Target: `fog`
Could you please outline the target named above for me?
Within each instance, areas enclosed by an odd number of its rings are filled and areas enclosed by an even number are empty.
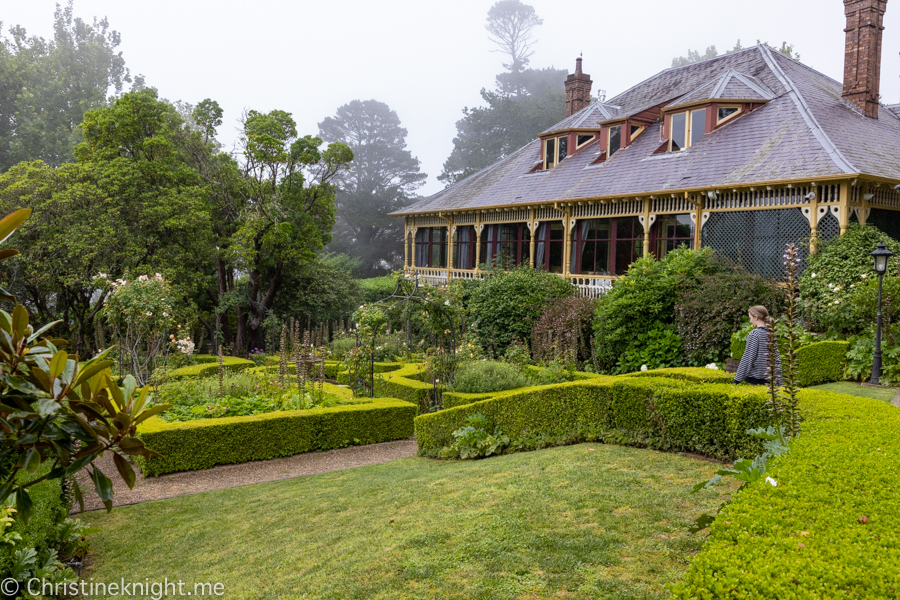
[[[152,3],[117,0],[75,0],[75,15],[86,20],[105,16],[122,37],[121,51],[132,74],[143,74],[162,97],[194,103],[207,97],[217,100],[226,112],[220,136],[229,147],[236,137],[237,121],[244,109],[285,109],[294,115],[301,135],[318,133],[317,123],[352,99],[377,99],[395,109],[408,133],[408,146],[430,178],[420,192],[426,196],[444,187],[436,180],[451,149],[462,107],[480,105],[480,88],[492,88],[504,57],[493,50],[483,23],[493,0],[456,0],[449,2],[414,0],[332,0],[328,1],[264,0],[241,2],[230,0],[156,0]],[[842,77],[845,21],[842,0],[765,0],[739,4],[708,0],[652,0],[627,2],[523,0],[534,7],[545,23],[535,31],[538,42],[530,66],[574,69],[575,58],[583,52],[585,71],[594,79],[594,90],[606,90],[608,98],[670,66],[672,58],[714,45],[723,53],[739,39],[747,47],[760,39],[776,46],[787,40],[806,64],[840,81]],[[0,15],[4,29],[19,23],[32,34],[52,37],[54,0],[0,0]],[[881,88],[885,103],[900,103],[900,5],[889,4],[886,16]]]

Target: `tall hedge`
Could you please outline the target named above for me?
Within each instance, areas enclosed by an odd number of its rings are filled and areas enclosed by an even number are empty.
[[[11,531],[18,533],[23,539],[14,545],[0,544],[0,574],[9,573],[14,560],[15,551],[25,548],[35,548],[41,556],[49,546],[50,540],[54,539],[57,525],[65,519],[67,514],[67,507],[62,495],[61,480],[55,479],[41,482],[28,489],[29,495],[34,505],[34,513],[32,518],[26,526],[21,520],[16,520]],[[49,462],[34,476],[23,472],[18,477],[18,481],[25,482],[31,478],[43,476],[50,469]]]
[[[844,380],[844,369],[846,365],[850,343],[846,341],[823,341],[802,346],[797,352],[798,368],[801,388],[819,384]],[[736,360],[740,360],[746,347],[746,341],[734,339],[731,346],[733,355]],[[780,347],[782,355],[785,349]],[[786,360],[782,357],[782,361]]]

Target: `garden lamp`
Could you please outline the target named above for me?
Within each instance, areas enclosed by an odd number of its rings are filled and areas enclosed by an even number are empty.
[[[886,248],[882,241],[871,255],[874,259],[874,265],[876,273],[879,276],[877,314],[876,341],[870,384],[878,385],[880,382],[882,359],[881,345],[882,335],[882,291],[883,277],[887,271],[889,258],[894,254]]]

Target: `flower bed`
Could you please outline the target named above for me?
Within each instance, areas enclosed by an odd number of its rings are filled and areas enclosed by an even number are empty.
[[[693,560],[687,577],[673,589],[673,598],[897,598],[900,586],[900,517],[895,510],[900,500],[895,474],[900,470],[900,410],[875,399],[845,396],[817,390],[804,390],[801,396],[805,420],[801,435],[791,442],[789,452],[774,460],[767,474],[777,482],[777,488],[763,481],[747,486],[725,507],[711,527],[711,534],[702,552]]]
[[[162,454],[165,458],[135,459],[144,475],[153,476],[172,472],[204,469],[223,464],[231,464],[282,457],[306,452],[404,439],[413,436],[413,420],[417,408],[406,402],[391,398],[353,399],[357,404],[308,410],[280,411],[240,417],[214,418],[183,422],[167,423],[158,417],[152,417],[139,426],[138,434],[148,447]],[[349,390],[327,385],[328,392],[350,399]]]
[[[556,443],[571,443],[581,441],[600,441],[660,449],[690,451],[725,460],[756,453],[759,443],[746,434],[746,429],[769,425],[770,418],[764,406],[766,397],[765,388],[679,381],[676,377],[679,369],[656,372],[649,372],[633,377],[608,377],[501,392],[488,399],[417,417],[416,424],[419,452],[424,455],[435,455],[453,442],[452,432],[465,426],[468,416],[480,413],[486,416],[492,428],[498,426],[516,447],[528,448],[537,434]],[[721,381],[722,374],[703,369],[687,369],[685,376]]]

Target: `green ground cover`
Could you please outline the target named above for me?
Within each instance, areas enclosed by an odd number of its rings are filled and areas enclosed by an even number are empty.
[[[90,513],[86,520],[103,530],[93,537],[94,565],[88,574],[94,581],[167,577],[171,580],[223,582],[229,599],[287,598],[346,599],[463,598],[666,598],[666,585],[680,579],[703,539],[688,534],[686,528],[699,513],[716,508],[733,488],[724,486],[706,495],[689,495],[692,484],[709,475],[710,463],[670,454],[616,446],[585,444],[458,463],[417,458],[297,479],[207,493],[115,509],[111,514]]]
[[[854,382],[835,382],[811,387],[814,389],[828,391],[843,394],[862,397],[872,398],[886,402],[891,402],[897,392],[897,388],[878,388],[864,387]]]

